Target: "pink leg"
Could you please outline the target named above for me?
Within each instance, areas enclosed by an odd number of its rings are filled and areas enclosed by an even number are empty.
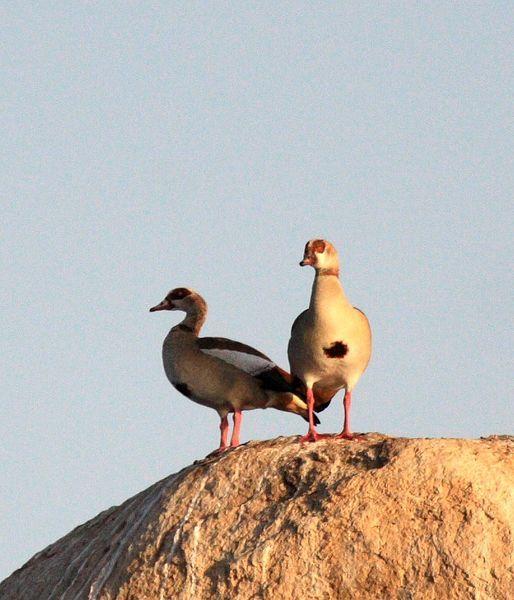
[[[339,434],[334,437],[337,439],[346,439],[348,440],[359,439],[359,436],[355,436],[351,431],[350,426],[350,419],[351,399],[352,395],[351,391],[346,390],[345,393],[343,402],[344,406],[344,420],[343,431]]]
[[[209,456],[217,454],[222,452],[226,450],[228,446],[227,442],[228,432],[229,425],[227,415],[221,417],[220,426],[221,437],[220,438],[220,446],[215,450],[209,454]]]
[[[237,447],[240,443],[240,430],[242,418],[242,413],[240,409],[234,409],[233,420],[234,425],[232,434],[231,443],[231,447]]]
[[[323,437],[322,435],[318,434],[315,427],[314,418],[314,397],[313,393],[312,388],[307,388],[307,399],[309,422],[309,428],[308,433],[304,436],[300,438],[300,443],[309,442],[314,442]]]

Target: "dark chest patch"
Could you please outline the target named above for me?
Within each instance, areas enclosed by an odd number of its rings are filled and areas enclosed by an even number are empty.
[[[348,352],[348,346],[344,342],[340,341],[335,341],[331,346],[323,348],[325,355],[329,358],[343,358]]]
[[[178,382],[179,383],[174,383],[174,387],[181,393],[188,398],[192,398],[192,393],[188,385],[187,384]]]

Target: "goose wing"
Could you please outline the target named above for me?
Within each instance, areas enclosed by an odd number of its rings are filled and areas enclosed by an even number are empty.
[[[243,371],[253,376],[256,376],[267,370],[273,369],[276,365],[271,359],[261,352],[250,346],[230,339],[215,337],[205,337],[198,340],[198,345],[201,351],[234,366]]]
[[[214,337],[207,337],[197,340],[201,351],[234,366],[252,376],[260,382],[264,389],[280,392],[292,392],[304,399],[305,395],[299,388],[298,384],[290,374],[279,367],[266,355],[250,346],[230,339]]]

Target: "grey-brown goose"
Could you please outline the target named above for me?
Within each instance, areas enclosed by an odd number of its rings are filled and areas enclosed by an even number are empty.
[[[219,413],[221,437],[218,452],[228,448],[228,413],[232,412],[234,425],[230,445],[234,447],[240,445],[240,429],[243,410],[271,407],[297,414],[308,420],[307,405],[296,393],[292,377],[261,352],[245,344],[228,339],[215,337],[198,337],[207,315],[207,304],[200,294],[189,288],[179,287],[170,291],[161,303],[151,308],[150,312],[165,310],[177,310],[186,312],[184,320],[170,330],[164,341],[162,353],[165,373],[173,386],[184,395],[195,402],[214,409]],[[301,386],[298,393],[302,395]]]
[[[340,389],[345,389],[344,402],[345,413],[343,430],[336,438],[353,439],[350,424],[351,393],[369,363],[372,347],[370,326],[367,318],[362,311],[352,306],[346,296],[339,278],[339,261],[337,251],[330,242],[320,239],[308,241],[305,247],[304,256],[299,266],[311,265],[315,270],[315,277],[312,289],[309,308],[300,314],[293,324],[288,349],[288,355],[292,375],[297,377],[305,384],[309,414],[309,431],[302,441],[315,441],[320,437],[315,428],[313,410],[322,411]]]

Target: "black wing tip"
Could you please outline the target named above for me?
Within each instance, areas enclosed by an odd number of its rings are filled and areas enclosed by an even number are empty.
[[[322,404],[317,405],[314,410],[318,413],[323,411],[324,410],[330,405],[331,401],[330,399],[329,401]]]
[[[263,388],[268,391],[272,391],[282,393],[295,393],[293,386],[286,380],[278,367],[273,362],[273,365],[254,376],[256,380],[258,380]]]
[[[316,414],[313,414],[314,422],[315,425],[320,425],[321,422],[320,421]],[[309,419],[307,415],[302,415],[302,418],[307,422],[309,422]]]

